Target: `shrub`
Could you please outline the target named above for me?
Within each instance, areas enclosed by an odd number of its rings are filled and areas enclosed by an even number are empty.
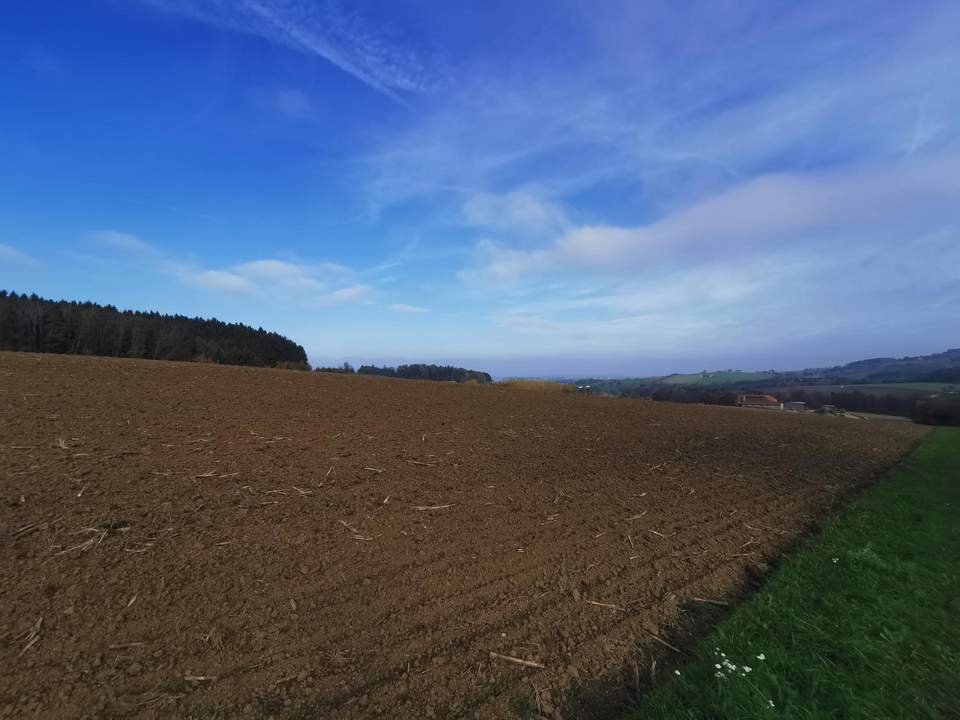
[[[305,362],[282,361],[276,363],[275,367],[279,369],[283,369],[305,371],[310,371],[310,365]]]
[[[348,362],[344,362],[343,365],[334,367],[317,367],[314,371],[327,373],[350,374],[354,374],[355,371],[352,365]]]
[[[914,408],[913,418],[916,423],[931,425],[947,425],[960,426],[960,396],[954,395],[939,395],[918,401]]]

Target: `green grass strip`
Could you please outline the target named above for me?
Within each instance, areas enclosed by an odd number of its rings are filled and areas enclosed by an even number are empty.
[[[723,621],[669,681],[650,692],[627,720],[694,718],[894,719],[960,718],[960,429],[938,429],[908,458],[817,535],[784,560],[762,590]]]

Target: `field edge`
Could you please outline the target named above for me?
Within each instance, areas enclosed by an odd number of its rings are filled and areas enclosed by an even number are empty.
[[[960,534],[955,521],[960,499],[960,486],[955,469],[960,466],[960,430],[940,428],[931,432],[903,459],[822,528],[785,557],[760,590],[724,618],[692,649],[689,661],[669,667],[669,679],[652,687],[622,719],[680,718],[947,718],[960,702],[960,692],[954,680],[960,676],[960,633],[954,619],[960,611]]]

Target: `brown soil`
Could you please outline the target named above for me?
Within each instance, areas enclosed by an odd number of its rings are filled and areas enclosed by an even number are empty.
[[[0,717],[196,717],[360,718],[511,717],[535,708],[559,717],[565,690],[578,683],[618,672],[636,656],[672,653],[653,638],[669,639],[691,597],[728,598],[824,516],[828,507],[899,459],[923,433],[910,424],[554,394],[496,388],[200,365],[2,353],[0,359]],[[520,667],[490,652],[540,663],[545,669]]]

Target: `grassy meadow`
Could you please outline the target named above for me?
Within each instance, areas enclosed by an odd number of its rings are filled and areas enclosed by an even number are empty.
[[[786,559],[758,594],[738,608],[703,641],[687,663],[676,668],[669,681],[650,692],[626,720],[709,718],[826,720],[836,718],[869,720],[900,718],[907,720],[954,718],[960,716],[960,517],[960,429],[939,429],[932,433],[914,453],[819,534]]]
[[[732,371],[719,371],[703,373],[675,374],[657,379],[662,383],[670,385],[724,385],[738,383],[748,383],[761,382],[767,380],[773,380],[777,379],[777,373],[766,372]]]

